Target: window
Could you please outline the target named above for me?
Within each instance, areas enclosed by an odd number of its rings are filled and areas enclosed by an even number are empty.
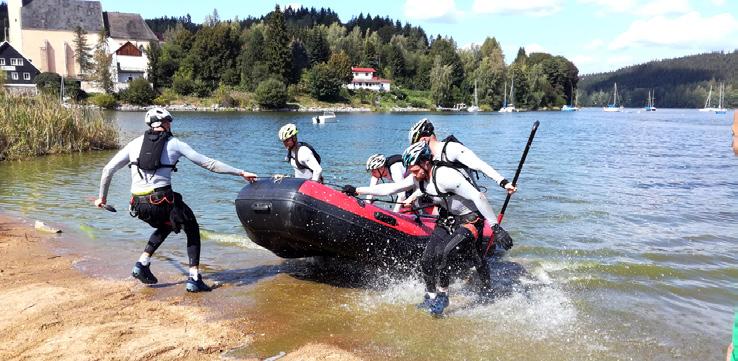
[[[18,80],[19,78],[19,76],[17,72],[12,72],[11,75],[12,80]]]
[[[26,72],[24,72],[23,75],[23,79],[26,80],[31,80],[31,76],[30,73]]]
[[[21,58],[11,58],[11,65],[14,66],[23,66],[23,59]]]
[[[128,76],[127,82],[131,82],[133,79],[133,77],[132,76]]]
[[[0,66],[4,66],[5,64],[5,58],[0,58]]]

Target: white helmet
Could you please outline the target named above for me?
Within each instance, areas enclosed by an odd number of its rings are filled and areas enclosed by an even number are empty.
[[[421,161],[428,160],[432,160],[432,155],[429,147],[427,143],[423,141],[414,143],[410,146],[403,152],[402,159],[403,165],[408,169],[413,165],[417,164]]]
[[[386,159],[384,155],[380,154],[375,154],[371,156],[367,159],[366,166],[366,170],[369,171],[373,170],[378,169],[384,166],[386,162]]]
[[[278,133],[279,139],[284,142],[286,140],[298,134],[298,131],[295,124],[289,123],[280,128],[279,132]]]
[[[421,137],[433,135],[434,133],[434,129],[433,124],[426,118],[424,118],[413,125],[408,134],[408,139],[410,144],[417,143]]]
[[[165,109],[160,107],[155,107],[147,111],[145,115],[145,122],[149,127],[154,128],[161,126],[162,122],[172,122],[173,118],[171,114]]]

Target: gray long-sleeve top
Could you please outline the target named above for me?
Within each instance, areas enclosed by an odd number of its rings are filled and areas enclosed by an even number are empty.
[[[197,152],[184,142],[172,136],[168,141],[161,157],[161,164],[175,164],[183,156],[203,168],[215,173],[239,175],[244,171],[214,159],[209,158]],[[143,135],[130,142],[115,155],[107,164],[103,170],[100,183],[99,198],[104,200],[107,196],[109,187],[113,174],[121,168],[138,159],[144,137]],[[149,192],[156,188],[171,185],[171,178],[172,168],[160,168],[155,171],[139,170],[136,165],[131,165],[131,194],[139,194]]]

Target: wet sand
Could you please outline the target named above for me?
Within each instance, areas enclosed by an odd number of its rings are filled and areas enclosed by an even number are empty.
[[[218,297],[218,289],[211,293],[194,295],[184,293],[164,297],[156,296],[157,290],[145,287],[131,280],[124,281],[98,279],[87,276],[74,268],[72,257],[55,255],[48,246],[49,236],[36,232],[28,223],[0,215],[0,278],[3,282],[0,292],[0,304],[4,306],[0,318],[0,359],[5,360],[121,360],[212,360],[235,357],[228,351],[247,348],[256,333],[249,325],[253,324],[248,313],[225,319],[204,305],[209,297]],[[354,355],[333,346],[307,343],[278,360],[360,360]]]

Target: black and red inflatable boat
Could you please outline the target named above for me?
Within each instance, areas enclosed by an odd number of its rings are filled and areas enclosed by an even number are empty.
[[[370,204],[313,181],[294,178],[286,178],[281,181],[259,180],[243,187],[235,201],[236,212],[250,239],[261,246],[284,258],[294,258],[322,256],[364,259],[372,258],[399,261],[411,261],[419,258],[435,226],[434,219],[396,213]],[[491,235],[489,228],[485,227],[485,239]]]

